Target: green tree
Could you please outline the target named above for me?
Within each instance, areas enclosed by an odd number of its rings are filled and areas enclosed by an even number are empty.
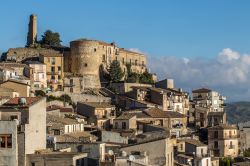
[[[40,42],[41,45],[44,46],[61,46],[60,34],[56,32],[54,32],[50,30],[46,30],[42,36],[42,38]]]
[[[47,95],[46,94],[44,91],[40,90],[36,90],[35,92],[35,96],[39,96],[43,97]]]
[[[117,82],[121,81],[122,77],[123,79],[124,73],[125,72],[123,72],[119,62],[116,60],[112,61],[112,62],[109,69],[110,81],[113,82]]]
[[[244,157],[250,157],[250,148],[249,148],[243,152]]]
[[[140,75],[140,83],[154,84],[152,83],[154,83],[153,79],[152,74],[151,74],[146,71],[144,73]]]

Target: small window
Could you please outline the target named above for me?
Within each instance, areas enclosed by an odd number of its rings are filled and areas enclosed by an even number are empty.
[[[58,79],[60,80],[61,79],[61,75],[58,75]]]
[[[73,93],[73,88],[70,88],[70,92]]]
[[[60,135],[60,130],[54,130],[54,135]]]
[[[33,162],[32,161],[31,166],[35,166],[35,163]]]
[[[122,129],[126,129],[126,122],[122,122]]]
[[[12,135],[10,134],[0,134],[0,148],[12,148]]]
[[[96,52],[96,48],[94,48],[94,52]]]
[[[10,115],[10,120],[18,119],[18,116],[14,115],[12,115],[11,117]]]
[[[105,62],[106,58],[104,53],[102,56],[102,62]]]
[[[51,64],[54,65],[55,65],[55,58],[52,58]]]
[[[55,76],[53,74],[51,77],[52,80],[55,80]]]
[[[58,66],[58,71],[61,71],[61,66]]]
[[[86,68],[88,66],[86,62],[84,65]]]

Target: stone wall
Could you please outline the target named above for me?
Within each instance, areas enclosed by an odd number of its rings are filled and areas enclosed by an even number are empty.
[[[38,58],[40,54],[53,54],[58,53],[60,52],[51,49],[39,48],[25,48],[22,47],[18,48],[10,48],[7,52],[7,60],[15,60],[16,62],[20,62],[28,58],[30,59],[35,58],[38,60],[40,58]]]

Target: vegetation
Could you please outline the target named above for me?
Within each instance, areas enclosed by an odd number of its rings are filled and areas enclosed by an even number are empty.
[[[73,103],[70,96],[66,94],[63,95],[59,96],[61,97],[58,97],[51,95],[47,97],[47,101],[52,101],[57,100],[65,102],[72,104]]]
[[[152,74],[151,74],[146,71],[142,74],[137,74],[139,73],[132,72],[131,68],[131,64],[128,64],[126,65],[127,69],[127,75],[126,82],[131,83],[139,83],[152,84],[154,83],[153,79]]]
[[[236,123],[242,122],[249,121],[250,117],[250,102],[235,102],[227,104],[225,108],[227,115],[227,116],[229,123],[233,124]]]
[[[116,60],[112,61],[112,62],[109,69],[109,77],[111,82],[117,82],[121,81],[122,77],[123,79],[124,73],[125,72],[123,72],[119,62]]]
[[[233,162],[234,162],[232,158],[223,158],[221,159],[220,160],[220,166],[231,166]]]
[[[250,157],[250,148],[249,148],[243,152],[244,157]]]
[[[39,96],[44,97],[46,96],[46,93],[44,91],[40,90],[36,90],[35,92],[35,96]]]
[[[47,30],[47,32],[46,30],[42,36],[42,40],[41,38],[40,44],[43,46],[61,46],[60,34],[56,32],[50,31],[52,30]]]

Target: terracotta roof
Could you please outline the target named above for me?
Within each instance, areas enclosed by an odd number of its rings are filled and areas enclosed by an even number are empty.
[[[57,136],[56,137],[56,142],[81,142],[81,138],[91,138],[91,137],[95,139],[97,139],[97,137],[87,132],[83,131],[84,132],[77,132],[65,134]]]
[[[119,120],[126,119],[130,119],[135,116],[140,119],[141,118],[151,118],[149,116],[142,111],[138,110],[133,110],[135,111],[128,111],[121,113],[123,114],[116,118],[117,119],[121,119]]]
[[[19,67],[23,68],[27,66],[26,64],[16,63],[7,62],[4,62],[0,63],[1,66],[10,67],[15,67],[13,68]]]
[[[109,103],[105,102],[81,102],[79,103],[84,104],[92,107],[99,108],[108,108],[115,107]]]
[[[207,146],[207,145],[203,143],[198,140],[192,139],[187,139],[183,141],[186,143],[191,144],[197,146]]]
[[[72,108],[68,108],[65,107],[61,108],[60,107],[60,112],[69,112],[73,113],[73,109]]]
[[[52,126],[56,124],[59,124],[63,126],[63,125],[74,124],[80,124],[76,119],[66,118],[64,118],[52,115],[47,114],[46,121],[47,121],[47,125],[51,125]]]
[[[216,126],[210,127],[207,129],[211,129],[214,130],[212,129],[221,130],[233,129],[237,129],[237,127],[232,125],[225,124],[221,124]]]
[[[42,99],[39,97],[17,97],[10,99],[10,100],[3,104],[3,106],[15,106],[28,107],[32,105]],[[22,105],[19,104],[19,100],[22,98],[24,98],[26,100],[26,104]]]
[[[211,92],[211,90],[206,88],[201,88],[199,89],[193,90],[192,93],[206,93]]]
[[[150,108],[146,110],[145,109],[145,113],[153,118],[185,118],[186,116],[178,112],[170,111],[162,111],[161,109],[155,108]]]
[[[56,105],[51,105],[46,107],[46,111],[51,111],[61,109],[63,107]]]

